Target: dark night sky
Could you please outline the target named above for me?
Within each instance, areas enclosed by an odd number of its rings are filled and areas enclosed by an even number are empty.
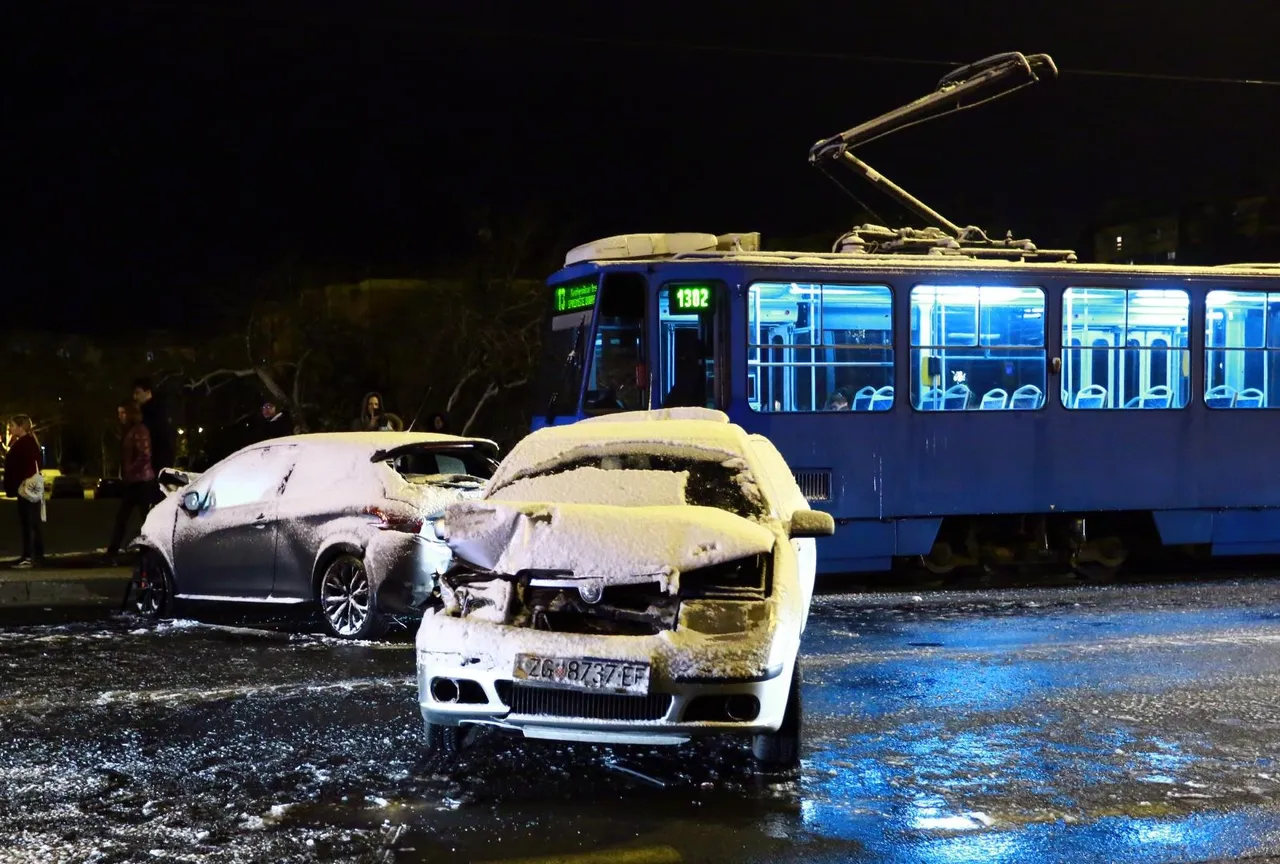
[[[842,230],[858,216],[854,203],[805,162],[809,144],[931,90],[946,67],[841,59],[830,54],[891,56],[965,62],[1008,49],[1052,54],[1063,73],[1058,82],[872,144],[859,154],[956,221],[1070,245],[1108,199],[1180,200],[1202,188],[1247,186],[1272,169],[1280,136],[1280,88],[1095,77],[1073,69],[1280,79],[1280,9],[1274,1],[1165,2],[987,4],[961,17],[962,4],[652,4],[372,2],[346,4],[279,0],[125,0],[95,4],[45,0],[5,22],[3,91],[4,293],[11,318],[47,329],[182,324],[214,285],[233,285],[286,259],[389,276],[443,262],[467,240],[465,214],[477,204],[506,210],[539,200],[582,226],[574,242],[628,230],[762,231],[765,238]],[[884,203],[873,190],[857,190],[872,207]]]

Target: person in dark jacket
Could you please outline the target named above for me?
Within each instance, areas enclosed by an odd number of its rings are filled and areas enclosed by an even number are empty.
[[[22,541],[22,556],[13,566],[23,568],[42,563],[44,555],[42,509],[43,501],[30,502],[19,495],[22,484],[42,470],[41,451],[29,416],[17,415],[8,422],[9,448],[5,460],[4,489],[6,495],[16,498]]]
[[[293,435],[293,425],[287,411],[282,411],[273,401],[269,400],[263,403],[261,414],[262,418],[258,425],[256,440],[261,441]]]
[[[135,381],[133,395],[134,401],[141,410],[142,421],[146,426],[150,436],[151,464],[156,476],[166,467],[173,467],[175,454],[167,416],[159,399],[154,396],[150,379],[140,378]],[[158,485],[152,485],[151,504],[158,503],[165,495]]]
[[[121,445],[120,472],[124,487],[121,501],[117,512],[113,533],[107,551],[107,561],[114,566],[132,512],[136,507],[144,521],[152,503],[157,473],[152,463],[152,451],[149,429],[143,421],[141,410],[136,403],[123,403],[116,409],[123,431]]]
[[[404,427],[403,422],[397,415],[385,412],[382,398],[380,393],[374,391],[367,394],[363,400],[360,418],[353,423],[353,431],[402,431]]]
[[[428,428],[430,432],[442,434],[450,434],[448,418],[445,413],[436,413],[430,416]]]

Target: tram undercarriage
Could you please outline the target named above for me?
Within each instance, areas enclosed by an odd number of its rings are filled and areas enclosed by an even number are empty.
[[[1150,512],[1137,511],[1084,514],[1024,514],[945,518],[928,554],[901,559],[898,566],[921,568],[937,576],[1017,576],[1022,578],[1072,574],[1091,581],[1107,580],[1122,572],[1127,563],[1175,557],[1194,558],[1200,550],[1198,546],[1164,547]]]

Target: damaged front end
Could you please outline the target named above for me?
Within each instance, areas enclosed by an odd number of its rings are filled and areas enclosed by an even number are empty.
[[[458,563],[439,579],[442,612],[452,617],[556,633],[649,636],[686,627],[707,634],[724,633],[730,619],[746,630],[750,625],[749,617],[736,609],[742,601],[764,601],[770,590],[771,555],[760,554],[679,574],[674,578],[665,574],[642,574],[626,577],[579,576],[570,571],[524,571],[514,574],[503,574]]]

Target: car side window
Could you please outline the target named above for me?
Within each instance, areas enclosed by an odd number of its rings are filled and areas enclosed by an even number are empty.
[[[282,490],[289,470],[293,465],[294,447],[266,447],[252,450],[238,455],[220,467],[211,479],[208,489],[209,507],[216,510],[243,506],[276,497]]]

